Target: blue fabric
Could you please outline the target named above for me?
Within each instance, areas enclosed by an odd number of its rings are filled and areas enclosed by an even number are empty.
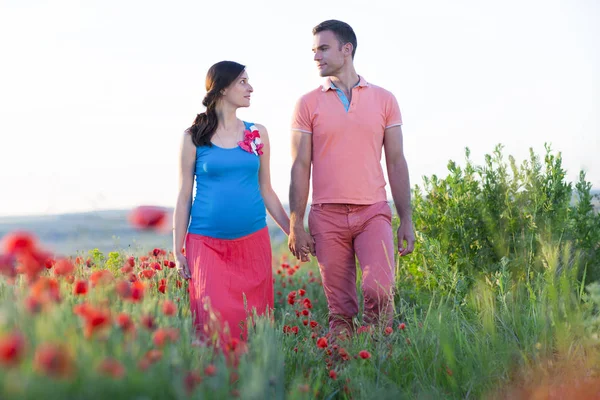
[[[191,210],[191,219],[188,232],[221,239],[233,239],[245,236],[260,230],[266,226],[266,210],[260,190],[258,174],[260,165],[259,156],[237,147],[230,149],[221,148],[213,144],[211,147],[207,146],[196,147],[195,183],[196,189]],[[244,121],[246,130],[254,124]]]
[[[349,112],[350,102],[345,94],[342,90],[338,88],[331,81],[331,86],[336,92],[341,101],[344,106],[346,112]],[[358,86],[360,82],[360,79],[359,81],[354,87]]]

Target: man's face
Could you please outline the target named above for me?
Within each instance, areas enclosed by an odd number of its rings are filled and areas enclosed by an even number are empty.
[[[323,31],[314,35],[313,49],[314,57],[314,61],[316,62],[320,76],[325,77],[335,75],[342,67],[345,63],[345,58],[348,52],[348,46],[342,46],[332,31]]]

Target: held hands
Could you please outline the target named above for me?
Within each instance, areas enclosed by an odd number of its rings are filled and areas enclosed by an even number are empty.
[[[312,237],[302,228],[295,228],[290,231],[288,239],[288,247],[290,251],[296,258],[302,262],[310,261],[308,255],[311,254],[315,257],[314,241]]]
[[[400,256],[404,256],[409,254],[413,252],[414,248],[415,238],[412,222],[411,220],[401,223],[397,231],[398,245],[398,252]],[[406,240],[406,246],[403,245]]]
[[[180,276],[184,279],[191,279],[191,274],[188,265],[186,257],[182,254],[178,252],[176,255],[176,268]]]

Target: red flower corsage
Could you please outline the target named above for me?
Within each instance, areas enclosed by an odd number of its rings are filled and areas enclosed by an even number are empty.
[[[262,155],[263,153],[262,149],[264,145],[261,140],[259,131],[254,124],[249,129],[244,131],[244,140],[237,143],[244,150],[248,152],[253,153],[258,156]]]

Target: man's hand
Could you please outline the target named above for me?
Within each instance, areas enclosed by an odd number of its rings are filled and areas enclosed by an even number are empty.
[[[315,257],[314,241],[310,235],[302,228],[292,228],[288,240],[288,245],[289,249],[295,257],[303,262],[309,261],[308,255],[311,254]]]
[[[413,252],[414,248],[415,239],[413,226],[412,221],[401,222],[401,223],[397,231],[398,245],[398,252],[400,256],[404,256],[409,254]],[[404,245],[406,240],[406,246]]]
[[[191,274],[188,265],[186,257],[182,254],[181,253],[177,253],[176,258],[176,268],[180,276],[184,279],[191,279]]]

